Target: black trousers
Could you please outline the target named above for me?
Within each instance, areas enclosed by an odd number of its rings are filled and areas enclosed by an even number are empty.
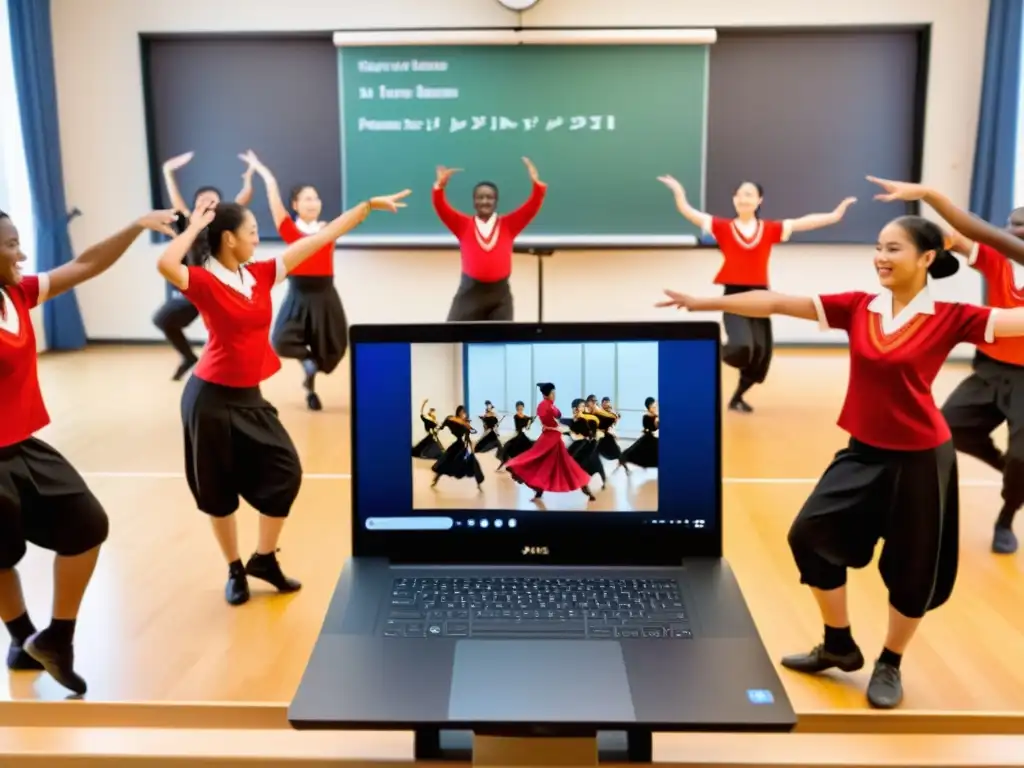
[[[235,513],[242,498],[261,514],[271,517],[287,517],[301,487],[302,467],[293,442],[279,419],[276,409],[262,397],[259,388],[232,388],[210,383],[193,375],[183,390],[181,412],[184,434],[186,479],[198,508],[210,516],[225,517]]]
[[[85,553],[106,541],[109,531],[109,521],[103,507],[89,489],[81,476],[59,452],[41,440],[31,438],[20,443],[0,449],[0,569],[14,568],[25,554],[28,542],[63,556],[73,556]]]
[[[739,391],[745,391],[754,385],[763,383],[767,376],[773,355],[773,333],[770,318],[750,318],[728,313],[723,313],[723,323],[728,340],[723,346],[722,359],[726,364],[739,370],[740,374]],[[747,286],[725,285],[724,296],[755,290],[765,290],[765,286]]]
[[[976,457],[1003,474],[1002,497],[1007,508],[1014,511],[1024,505],[1024,368],[997,361],[979,352],[975,356],[972,374],[961,382],[943,406],[943,414],[952,432],[954,445],[958,451]],[[1004,455],[993,442],[991,434],[1003,422],[1007,423],[1009,435],[1007,450]]]
[[[154,325],[164,334],[168,341],[183,358],[188,359],[194,358],[195,354],[182,331],[199,317],[199,313],[193,304],[179,293],[174,292],[154,315],[153,320]]]
[[[313,359],[318,371],[325,374],[333,373],[344,357],[348,344],[348,323],[341,300],[331,277],[295,276],[288,278],[289,289],[276,321],[272,336],[272,343],[276,353],[281,357],[300,360]]]
[[[918,618],[946,602],[952,593],[958,568],[958,481],[955,449],[950,441],[934,449],[919,451],[897,451],[874,448],[851,438],[848,446],[838,452],[800,511],[789,532],[789,543],[803,583],[821,590],[833,590],[846,584],[847,568],[863,568],[871,562],[879,539],[885,540],[878,567],[889,594],[890,604],[905,617]]]
[[[512,321],[514,317],[514,301],[507,279],[490,283],[481,282],[462,274],[458,289],[453,299],[447,319],[448,322],[471,321]]]

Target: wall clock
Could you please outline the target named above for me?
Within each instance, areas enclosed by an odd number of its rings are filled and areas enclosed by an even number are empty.
[[[522,12],[528,10],[537,4],[540,0],[497,0],[501,5],[510,10],[518,12]]]

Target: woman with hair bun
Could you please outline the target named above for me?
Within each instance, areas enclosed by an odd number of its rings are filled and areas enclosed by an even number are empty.
[[[298,591],[301,583],[284,575],[276,557],[278,538],[301,485],[302,470],[297,452],[274,407],[262,397],[259,385],[282,367],[268,340],[272,316],[271,289],[310,256],[362,222],[372,209],[396,211],[405,205],[401,200],[409,194],[409,190],[361,203],[324,226],[319,233],[298,240],[274,260],[252,261],[258,238],[257,222],[251,212],[237,203],[210,205],[193,212],[188,228],[170,243],[159,259],[158,268],[163,277],[197,307],[209,331],[209,341],[182,395],[181,413],[184,431],[186,479],[199,509],[210,516],[216,539],[230,567],[225,593],[228,604],[240,605],[250,598],[247,576],[264,580],[283,592]],[[235,516],[241,497],[260,513],[259,538],[255,553],[244,567],[240,559]],[[206,252],[202,266],[185,266],[181,260],[204,231]]]
[[[804,673],[819,673],[834,667],[850,673],[863,667],[866,659],[852,637],[846,599],[847,568],[863,568],[872,561],[878,540],[885,538],[878,566],[889,594],[888,629],[885,645],[874,666],[867,690],[868,703],[877,708],[894,708],[903,700],[900,659],[924,615],[945,603],[953,591],[958,565],[958,485],[956,456],[949,428],[933,398],[931,385],[951,350],[959,343],[981,344],[999,337],[1024,336],[1024,308],[1000,310],[931,299],[927,277],[944,278],[956,273],[960,262],[945,248],[944,234],[936,224],[918,216],[903,216],[889,223],[879,234],[874,263],[882,289],[875,294],[859,291],[798,297],[761,290],[702,300],[667,290],[668,300],[657,305],[700,311],[726,311],[747,317],[766,318],[776,314],[817,321],[822,329],[844,330],[849,338],[850,369],[847,393],[838,423],[851,436],[848,445],[837,453],[796,518],[787,537],[802,581],[812,589],[824,622],[824,641],[807,653],[784,657],[782,665]]]
[[[687,200],[685,190],[673,176],[660,176],[659,180],[673,192],[677,208],[681,214],[704,233],[715,238],[725,261],[713,282],[723,286],[725,296],[753,290],[766,290],[769,284],[768,264],[774,245],[788,241],[792,233],[809,231],[837,224],[856,199],[851,197],[844,199],[832,212],[809,214],[796,219],[766,220],[759,216],[765,193],[760,184],[750,181],[742,181],[734,192],[733,200],[736,216],[730,219],[716,217],[693,208]],[[727,339],[721,355],[724,363],[739,370],[739,382],[728,406],[731,410],[748,413],[753,410],[743,397],[753,385],[765,382],[773,354],[773,338],[770,318],[748,318],[729,311],[722,316]]]

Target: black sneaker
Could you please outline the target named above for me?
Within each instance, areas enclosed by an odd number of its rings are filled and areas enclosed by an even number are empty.
[[[1015,534],[1011,528],[1007,527],[995,526],[991,548],[992,552],[998,554],[1014,554],[1018,549],[1018,540]]]
[[[30,656],[21,645],[11,642],[7,656],[7,668],[13,671],[43,671],[43,665]]]
[[[819,644],[808,653],[786,656],[781,660],[781,664],[788,669],[809,674],[816,674],[832,668],[837,668],[844,672],[853,672],[863,668],[865,661],[860,648],[855,646],[853,650],[844,654],[837,654],[827,650],[823,644]]]
[[[24,650],[33,659],[38,662],[47,673],[61,685],[78,695],[83,695],[87,689],[86,682],[74,670],[74,653],[73,646],[50,647],[47,643],[44,629],[31,637],[24,643]]]
[[[892,709],[898,707],[903,697],[903,689],[901,679],[901,673],[899,669],[883,662],[876,662],[874,669],[867,688],[867,698],[870,705],[875,708],[882,709]]]
[[[246,565],[246,573],[250,576],[267,582],[283,593],[297,592],[302,586],[298,580],[288,577],[284,574],[274,552],[268,554],[253,554]]]

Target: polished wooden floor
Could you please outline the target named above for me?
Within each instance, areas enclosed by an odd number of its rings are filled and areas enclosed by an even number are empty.
[[[143,348],[96,348],[84,353],[44,356],[40,373],[54,423],[41,435],[67,454],[83,473],[112,516],[112,532],[84,606],[78,634],[79,667],[90,683],[89,699],[111,701],[236,701],[287,702],[296,688],[344,559],[349,555],[348,412],[340,407],[348,376],[339,373],[321,384],[326,411],[312,415],[303,408],[297,368],[291,365],[265,386],[267,396],[276,404],[301,453],[306,473],[303,490],[283,537],[281,560],[306,587],[293,597],[259,594],[247,605],[233,610],[221,598],[225,570],[204,517],[195,511],[182,476],[178,404],[181,385],[167,381],[175,359],[167,349]],[[769,383],[751,393],[754,415],[726,414],[724,432],[726,555],[737,575],[771,656],[809,647],[820,637],[819,620],[810,596],[799,586],[784,538],[790,521],[833,452],[845,439],[834,423],[844,392],[847,365],[844,353],[784,352],[777,357]],[[1000,558],[988,552],[993,516],[999,505],[999,479],[988,469],[967,458],[962,459],[962,555],[959,585],[951,602],[928,618],[904,661],[907,709],[1024,712],[1024,554]],[[797,712],[862,707],[867,672],[817,680],[780,672]],[[874,568],[851,575],[851,606],[856,635],[867,652],[876,653],[882,642],[886,608],[883,588]],[[48,621],[51,578],[49,553],[32,550],[21,567],[31,610],[38,623]],[[0,698],[58,700],[66,693],[44,675],[14,674]],[[942,399],[968,370],[952,364],[941,375],[936,394]],[[254,545],[256,515],[246,510],[240,515],[243,549]]]

